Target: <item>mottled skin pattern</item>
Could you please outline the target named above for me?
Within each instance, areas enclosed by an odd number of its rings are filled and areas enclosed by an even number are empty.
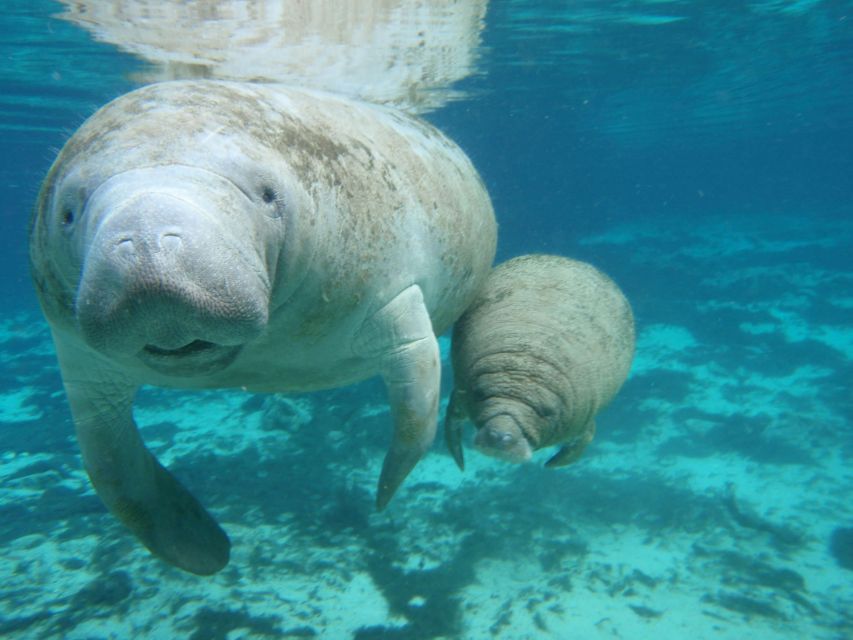
[[[530,255],[516,258],[496,267],[467,311],[455,325],[452,340],[452,358],[455,380],[445,424],[446,441],[459,467],[463,469],[462,430],[467,419],[476,426],[475,445],[485,453],[512,462],[528,461],[536,449],[561,444],[562,448],[545,464],[558,467],[576,461],[595,433],[594,416],[612,399],[628,375],[635,347],[634,323],[630,305],[612,280],[588,264],[556,256]]]
[[[31,227],[30,251],[34,283],[52,331],[85,465],[99,496],[153,553],[182,568],[200,574],[214,573],[228,562],[230,544],[225,534],[196,500],[156,461],[140,440],[132,415],[132,398],[141,384],[191,388],[237,387],[260,392],[294,392],[340,386],[378,374],[386,381],[394,420],[394,435],[380,478],[377,501],[382,508],[434,439],[441,363],[436,339],[466,308],[488,273],[495,252],[496,228],[490,201],[477,173],[462,151],[430,125],[396,112],[324,94],[282,87],[207,81],[183,81],[151,85],[122,96],[93,115],[67,142],[43,183]]]

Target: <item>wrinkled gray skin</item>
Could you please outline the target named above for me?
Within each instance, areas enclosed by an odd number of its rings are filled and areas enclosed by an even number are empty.
[[[462,430],[467,419],[478,429],[473,443],[484,453],[511,462],[527,462],[535,450],[554,445],[563,445],[545,465],[558,467],[576,461],[595,434],[594,416],[613,398],[628,375],[635,348],[634,322],[630,305],[612,280],[588,264],[556,256],[532,255],[518,257],[496,267],[467,311],[455,325],[452,340],[452,359],[455,383],[445,422],[445,435],[450,450],[459,467],[463,469]]]
[[[34,282],[52,332],[86,470],[102,500],[156,556],[198,575],[214,573],[228,563],[229,538],[193,496],[154,458],[141,441],[132,416],[133,396],[141,384],[188,388],[239,387],[257,392],[295,392],[339,386],[380,374],[387,385],[394,423],[393,439],[380,476],[377,503],[381,509],[432,442],[436,429],[440,366],[436,337],[463,312],[488,273],[495,252],[496,228],[491,203],[479,177],[464,153],[430,125],[393,111],[310,91],[237,83],[186,81],[151,85],[118,98],[91,117],[64,146],[42,186],[31,228],[30,251]]]

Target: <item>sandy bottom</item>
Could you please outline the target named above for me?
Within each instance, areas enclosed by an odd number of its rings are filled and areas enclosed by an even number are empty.
[[[140,394],[135,414],[147,444],[221,521],[233,541],[231,563],[210,579],[185,574],[153,558],[105,512],[83,474],[46,327],[37,316],[0,317],[0,348],[7,372],[0,388],[0,543],[0,636],[12,638],[122,639],[355,638],[636,639],[853,638],[853,531],[853,452],[853,322],[853,275],[849,265],[850,230],[825,220],[733,218],[679,231],[677,224],[623,226],[559,251],[592,261],[610,273],[634,303],[640,336],[632,375],[615,402],[600,417],[597,438],[577,464],[559,471],[542,469],[547,450],[528,466],[508,466],[468,450],[463,475],[438,441],[384,513],[373,512],[373,490],[391,427],[379,382],[301,397],[255,396],[231,391],[194,393],[146,388]]]

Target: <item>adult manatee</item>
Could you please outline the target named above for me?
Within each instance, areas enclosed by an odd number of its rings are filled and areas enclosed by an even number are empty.
[[[240,387],[257,392],[296,392],[341,386],[379,374],[386,382],[394,424],[393,438],[379,478],[377,505],[383,507],[434,439],[441,366],[436,338],[463,312],[488,273],[495,249],[496,228],[491,204],[480,178],[463,152],[432,126],[394,111],[312,91],[251,84],[204,81],[180,81],[150,85],[120,97],[94,114],[67,142],[44,180],[31,226],[30,253],[35,287],[51,329],[85,467],[101,499],[154,554],[190,572],[209,575],[223,567],[229,558],[229,539],[202,506],[145,448],[132,418],[132,398],[141,384],[188,388]]]

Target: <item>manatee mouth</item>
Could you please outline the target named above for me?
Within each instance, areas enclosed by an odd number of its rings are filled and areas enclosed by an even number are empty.
[[[203,340],[194,340],[175,349],[167,349],[151,344],[145,345],[138,355],[139,359],[148,367],[162,374],[177,376],[191,376],[206,375],[222,370],[232,363],[243,346],[225,346]]]
[[[142,349],[148,353],[157,356],[183,356],[209,350],[218,346],[214,343],[202,340],[195,340],[176,349],[166,349],[158,347],[155,345],[147,345]]]

